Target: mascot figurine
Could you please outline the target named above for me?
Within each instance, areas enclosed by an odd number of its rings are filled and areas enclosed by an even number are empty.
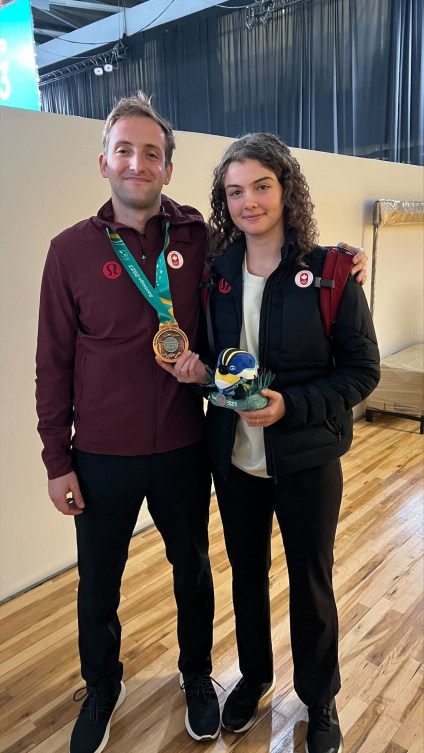
[[[213,405],[237,410],[255,410],[265,407],[268,403],[268,399],[260,394],[261,390],[267,388],[273,379],[273,374],[269,372],[261,372],[254,356],[246,351],[235,348],[227,348],[219,354],[215,373],[211,379],[209,399]]]

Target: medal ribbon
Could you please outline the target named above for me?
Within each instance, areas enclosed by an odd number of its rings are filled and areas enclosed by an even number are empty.
[[[161,324],[169,322],[173,324],[176,322],[173,312],[173,307],[170,289],[168,273],[165,260],[165,251],[169,243],[169,222],[167,222],[165,228],[165,239],[163,248],[157,260],[156,267],[156,284],[154,288],[124,242],[117,233],[113,233],[109,228],[105,228],[112,246],[116,254],[121,261],[131,278],[150,305],[154,307],[158,314],[159,320]]]

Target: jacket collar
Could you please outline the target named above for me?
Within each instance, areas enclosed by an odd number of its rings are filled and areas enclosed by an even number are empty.
[[[230,244],[223,254],[214,258],[213,267],[225,280],[232,281],[242,276],[242,267],[246,249],[245,240],[244,236]],[[293,263],[298,253],[298,249],[296,241],[296,231],[290,228],[286,235],[285,242],[281,250],[281,262],[279,267],[287,261]]]
[[[161,195],[161,212],[153,217],[146,223],[146,227],[151,222],[155,222],[160,221],[163,226],[168,220],[172,226],[186,226],[194,224],[200,224],[204,226],[204,221],[202,216],[198,210],[187,205],[180,205],[164,195]],[[108,227],[115,231],[122,226],[114,221],[112,202],[110,198],[99,210],[96,216],[92,218],[95,225],[102,229]]]
[[[215,257],[213,261],[213,270],[216,270],[225,280],[232,281],[238,277],[241,277],[242,266],[245,253],[245,237],[238,239],[229,245],[222,255]]]

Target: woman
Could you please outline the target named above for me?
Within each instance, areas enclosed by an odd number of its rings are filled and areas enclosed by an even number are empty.
[[[256,721],[259,703],[271,695],[275,685],[271,642],[269,596],[270,538],[274,511],[282,533],[290,584],[290,618],[295,690],[308,709],[309,721],[306,745],[307,753],[341,753],[343,745],[334,698],[340,689],[337,613],[332,584],[333,548],[342,494],[341,456],[349,449],[352,439],[352,407],[362,401],[376,387],[379,377],[379,357],[375,334],[364,293],[351,277],[346,284],[331,339],[324,336],[315,277],[320,278],[326,251],[316,245],[316,230],[308,187],[297,162],[285,144],[271,134],[253,134],[238,139],[227,149],[213,175],[211,227],[211,289],[209,304],[214,356],[225,348],[242,348],[254,354],[261,367],[275,374],[271,388],[263,390],[269,405],[256,411],[234,411],[208,405],[208,428],[215,487],[233,576],[233,594],[241,678],[226,700],[222,720],[224,728],[238,733],[246,730]],[[179,360],[172,372],[179,381],[206,383],[207,373],[198,355],[188,351]]]

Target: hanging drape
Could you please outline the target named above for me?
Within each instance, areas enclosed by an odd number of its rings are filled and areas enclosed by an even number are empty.
[[[154,29],[123,39],[130,53],[113,73],[95,77],[91,70],[41,87],[43,110],[103,119],[119,97],[133,94],[138,88],[155,95],[154,104],[176,129],[232,136],[254,131],[276,131],[290,146],[423,165],[424,107],[423,0],[305,0],[274,13],[268,26],[259,25],[250,32],[246,27],[246,9],[233,10],[215,7]],[[229,5],[239,5],[241,0],[233,0]]]

